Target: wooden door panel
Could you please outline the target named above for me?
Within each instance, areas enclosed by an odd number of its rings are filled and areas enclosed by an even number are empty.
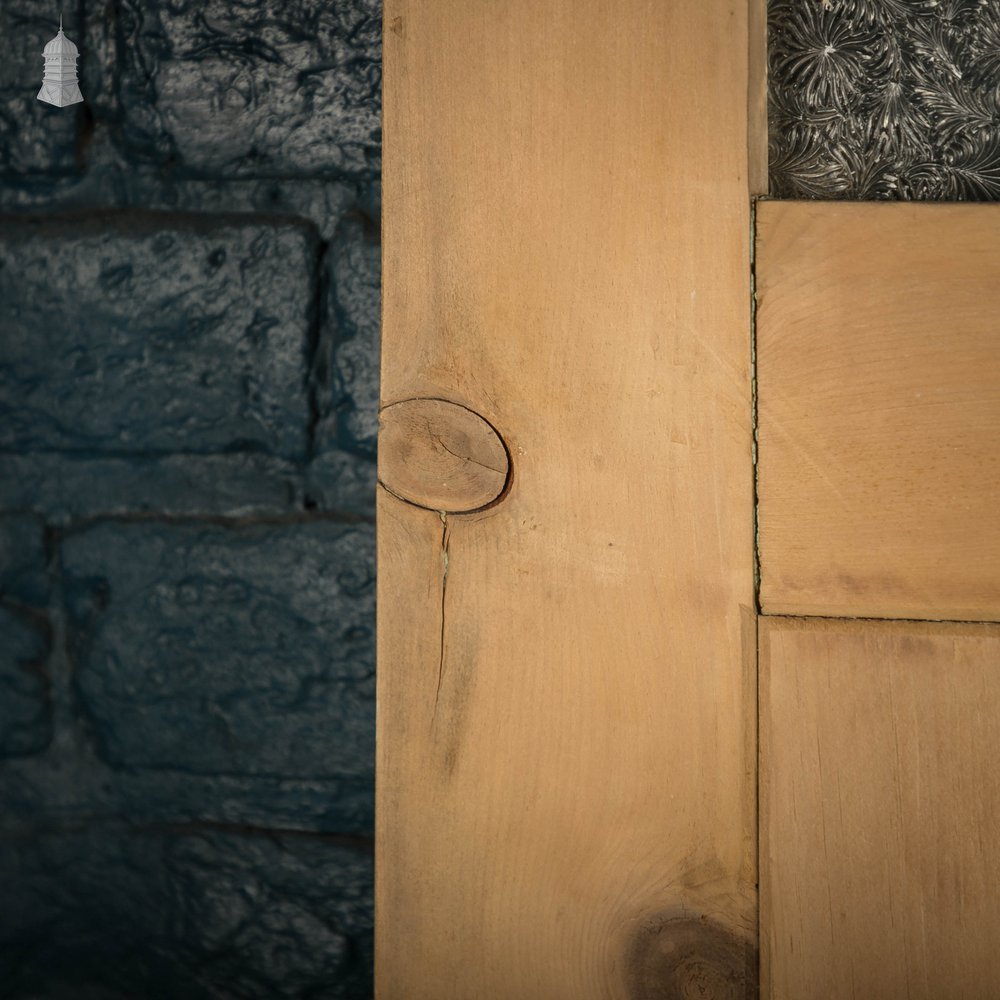
[[[759,417],[759,527],[762,608],[765,613],[973,620],[1000,620],[1000,206],[762,202],[757,210],[757,374]]]
[[[376,981],[380,1000],[619,1000],[702,994],[736,1000],[756,992],[755,679],[749,318],[747,11],[722,0],[598,2],[594,0],[387,0],[385,7],[383,405],[395,405],[392,444],[381,457],[379,506],[377,913]],[[509,482],[496,500],[498,452],[446,416],[464,407],[500,436],[511,464]],[[406,503],[406,498],[442,497],[443,512]],[[453,471],[477,460],[490,468],[464,480]],[[459,404],[458,408],[401,404],[427,398]],[[397,428],[421,438],[408,447]]]
[[[761,692],[761,937],[764,995],[774,1000],[845,1000],[859,998],[926,1000],[984,1000],[997,995],[1000,972],[1000,829],[1000,626],[771,618],[760,618]]]

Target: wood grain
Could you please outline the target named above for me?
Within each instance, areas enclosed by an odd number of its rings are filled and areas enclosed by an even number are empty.
[[[769,189],[768,111],[767,22],[767,0],[748,0],[748,24],[749,46],[748,79],[748,135],[749,157],[749,188],[752,195],[767,196]]]
[[[766,613],[974,620],[1000,619],[1000,298],[1000,206],[829,204],[764,202],[757,210],[757,325],[761,602]]]
[[[771,1000],[982,1000],[999,995],[1000,969],[1000,823],[1000,627],[992,625],[826,621],[761,617],[761,934],[763,995]]]
[[[387,0],[384,32],[383,400],[441,397],[481,413],[508,444],[513,470],[509,493],[487,511],[462,515],[423,510],[379,492],[378,738],[376,980],[380,1000],[639,1000],[704,994],[743,999],[756,991],[755,668],[750,400],[746,9],[723,1],[576,0]]]

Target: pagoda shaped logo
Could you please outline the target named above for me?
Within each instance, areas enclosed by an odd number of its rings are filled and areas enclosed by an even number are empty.
[[[82,102],[83,98],[78,83],[76,66],[78,55],[77,46],[63,34],[61,15],[58,35],[44,46],[44,73],[42,86],[37,96],[38,100],[60,107],[64,107]]]

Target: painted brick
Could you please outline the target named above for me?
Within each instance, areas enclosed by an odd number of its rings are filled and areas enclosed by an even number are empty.
[[[374,461],[341,451],[325,451],[305,466],[259,453],[91,458],[85,455],[49,453],[0,454],[0,509],[37,510],[51,523],[60,524],[107,515],[152,514],[187,517],[247,517],[277,515],[306,509],[350,513],[373,518],[376,482]],[[0,552],[3,544],[3,527],[0,519]]]
[[[335,779],[318,779],[195,773],[145,768],[126,770],[112,767],[91,754],[89,743],[74,732],[71,739],[54,744],[46,754],[8,758],[0,764],[0,833],[29,833],[37,827],[64,824],[84,828],[96,820],[119,819],[124,822],[173,826],[200,823],[284,829],[371,837],[373,829],[373,786],[371,773]]]
[[[18,0],[0,4],[0,37],[3,41],[3,58],[0,62],[0,175],[7,177],[13,174],[33,175],[41,171],[65,174],[76,170],[75,146],[81,115],[79,106],[57,108],[37,100],[44,68],[43,47],[58,31],[58,12],[56,6],[46,0]],[[65,24],[66,32],[79,46],[80,40],[70,7]]]
[[[4,906],[0,908],[0,974],[5,1000],[174,1000],[290,1000],[307,997],[360,1000],[371,997],[372,865],[370,850],[334,839],[279,833],[141,829],[104,826],[83,833],[37,834],[0,840],[0,884],[4,884]]]
[[[28,515],[0,515],[0,602],[42,607],[47,603],[50,589],[44,533],[44,525],[41,519]],[[3,487],[3,468],[0,460],[0,492]],[[17,507],[22,505],[0,504],[0,507]]]
[[[373,626],[374,622],[373,527],[313,521],[299,524],[240,526],[105,523],[68,536],[61,549],[70,614],[75,631],[76,684],[103,758],[116,767],[170,769],[191,773],[308,778],[370,778],[373,770],[374,716]]]
[[[48,678],[45,670],[50,644],[49,626],[41,611],[48,601],[50,588],[43,525],[40,520],[26,515],[0,516],[0,757],[38,753],[49,744],[52,733],[52,718]]]
[[[323,511],[345,511],[374,518],[377,478],[375,461],[339,450],[323,449],[309,464],[306,482],[306,502]],[[375,571],[373,564],[370,572]]]
[[[88,171],[83,175],[63,178],[17,177],[0,185],[0,209],[11,212],[86,210],[96,205],[125,209],[138,208],[180,212],[225,214],[254,212],[266,216],[298,216],[313,224],[322,240],[332,240],[342,215],[358,204],[377,215],[379,210],[379,190],[375,184],[361,186],[345,181],[301,179],[273,179],[219,180],[178,177],[154,165],[129,163],[110,143],[100,130],[90,149]]]
[[[67,32],[80,46],[84,106],[57,110],[34,100],[57,10],[39,0],[0,3],[0,208],[26,217],[0,220],[0,508],[37,513],[0,518],[0,753],[0,822],[0,993],[11,1000],[371,998],[371,856],[348,839],[307,833],[371,834],[374,723],[373,534],[371,524],[336,524],[303,510],[354,512],[369,521],[373,507],[378,334],[378,247],[368,218],[378,219],[380,10],[378,0],[153,3],[91,0],[66,8]],[[63,654],[60,593],[50,590],[48,565],[53,545],[65,569],[71,663]],[[76,216],[27,222],[28,213],[76,212]],[[330,291],[317,317],[317,277]],[[41,519],[63,526],[46,543]],[[306,432],[319,416],[315,451]]]
[[[367,217],[354,213],[345,217],[327,253],[328,286],[326,348],[330,353],[330,391],[325,412],[317,428],[318,444],[321,450],[331,442],[374,458],[378,428],[380,353],[380,248],[378,228]]]
[[[41,621],[0,605],[0,723],[0,757],[36,753],[44,749],[51,740],[52,722],[47,679],[44,673],[44,663],[49,647],[47,631]]]
[[[123,0],[118,6],[118,36],[129,40],[118,53],[122,73],[113,93],[104,86],[98,98],[98,115],[117,122],[119,144],[133,157],[170,163],[178,170],[203,177],[374,176],[379,169],[381,16],[378,0],[353,0],[334,4],[305,0],[269,0],[235,5],[219,0],[176,0],[172,3],[151,5],[142,0]]]
[[[4,320],[0,337],[0,447],[7,449],[67,449],[91,452],[214,451],[243,446],[295,458],[307,448],[309,410],[306,392],[314,246],[309,230],[302,226],[258,224],[247,219],[112,213],[54,219],[7,219],[0,237],[0,295]]]
[[[0,454],[0,508],[33,510],[44,514],[49,522],[58,524],[110,514],[162,514],[174,516],[211,516],[240,517],[283,513],[304,508],[303,473],[299,465],[261,453],[112,457],[96,458],[86,455],[33,452],[25,454]]]

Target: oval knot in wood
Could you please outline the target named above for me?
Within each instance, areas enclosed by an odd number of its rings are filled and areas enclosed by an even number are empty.
[[[705,917],[664,915],[648,920],[635,934],[626,966],[629,983],[628,1000],[749,1000],[756,997],[756,950],[749,941]]]
[[[378,446],[378,471],[380,483],[396,497],[421,507],[451,513],[467,513],[486,507],[502,495],[509,479],[510,463],[507,448],[494,428],[483,418],[468,408],[442,399],[414,398],[388,405],[381,410]]]

